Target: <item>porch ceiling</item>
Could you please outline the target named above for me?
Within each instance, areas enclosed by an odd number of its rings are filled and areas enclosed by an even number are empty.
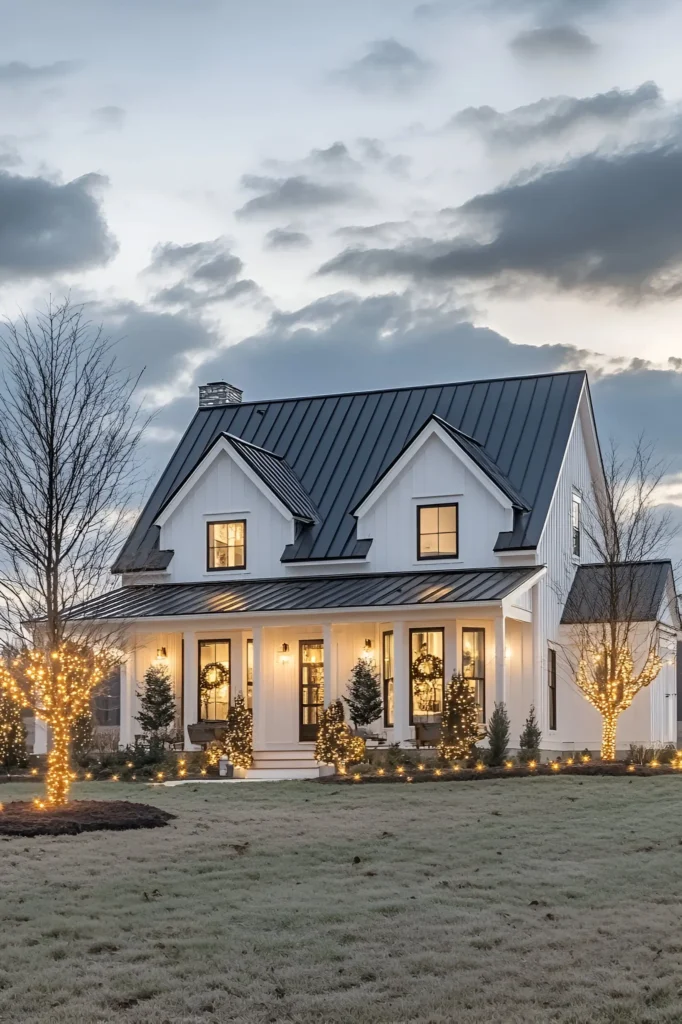
[[[134,585],[124,587],[73,608],[70,617],[76,619],[129,619],[237,613],[422,605],[467,604],[502,600],[543,570],[537,565],[470,570],[346,575],[178,584]]]

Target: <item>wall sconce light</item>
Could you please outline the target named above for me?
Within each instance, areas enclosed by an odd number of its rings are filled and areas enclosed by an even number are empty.
[[[161,665],[167,663],[167,650],[165,646],[160,646],[162,647],[157,648],[156,659],[157,664]]]
[[[363,650],[362,652],[362,656],[365,661],[371,661],[373,657],[373,644],[371,638],[366,638],[364,644]]]
[[[506,660],[510,660],[511,658],[512,651],[510,646],[506,644],[505,649],[505,656]]]
[[[282,664],[288,663],[289,659],[289,644],[285,642],[280,645],[279,651],[279,659]]]

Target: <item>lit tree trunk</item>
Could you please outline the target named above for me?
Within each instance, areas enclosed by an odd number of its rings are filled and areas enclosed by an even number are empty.
[[[71,782],[70,747],[70,727],[65,718],[59,716],[52,725],[52,745],[48,758],[48,768],[46,782],[48,802],[53,805],[61,806],[67,804]]]
[[[602,731],[601,758],[604,760],[615,760],[616,756],[616,731],[618,714],[610,710],[607,713],[603,714]]]

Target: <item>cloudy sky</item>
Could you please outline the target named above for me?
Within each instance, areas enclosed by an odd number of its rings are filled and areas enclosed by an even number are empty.
[[[198,383],[225,378],[254,398],[587,367],[603,439],[647,433],[671,464],[665,497],[682,506],[682,66],[679,61],[682,15],[680,0],[269,0],[0,0],[0,304],[6,317],[69,291],[116,340],[121,360],[143,374],[145,403],[157,413],[147,446],[153,464],[163,460],[193,411]]]

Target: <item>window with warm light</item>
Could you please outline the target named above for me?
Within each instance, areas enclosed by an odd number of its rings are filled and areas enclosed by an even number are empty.
[[[200,640],[199,645],[199,720],[216,721],[223,721],[227,720],[230,704],[230,640]]]
[[[248,710],[253,708],[253,672],[254,666],[253,643],[253,639],[247,639],[246,644],[246,702]]]
[[[383,688],[384,720],[384,725],[388,728],[393,727],[394,722],[394,631],[387,631],[382,634],[382,666]]]
[[[486,717],[485,694],[485,629],[481,628],[463,627],[462,632],[462,676],[470,681],[475,690],[476,701],[479,707],[479,722],[485,725]]]
[[[207,523],[207,567],[209,571],[236,569],[246,569],[246,520],[233,520],[231,521],[211,522]]]
[[[417,554],[419,559],[458,558],[458,503],[443,505],[417,506]]]

